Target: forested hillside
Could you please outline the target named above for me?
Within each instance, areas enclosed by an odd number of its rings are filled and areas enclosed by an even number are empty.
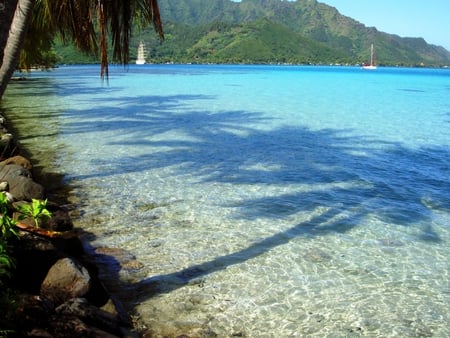
[[[402,38],[396,35],[381,32],[373,27],[368,27],[348,17],[342,15],[334,8],[314,0],[298,0],[294,2],[282,0],[247,0],[237,3],[227,0],[160,0],[160,6],[166,38],[161,44],[155,34],[148,29],[136,30],[133,43],[137,47],[139,40],[145,41],[149,54],[149,62],[202,63],[283,63],[308,64],[360,64],[366,62],[369,57],[370,43],[375,45],[378,63],[382,65],[427,66],[450,66],[450,53],[442,47],[428,44],[421,38]],[[84,62],[92,62],[93,58],[87,59],[82,58],[71,50],[58,45],[57,49],[63,63]]]

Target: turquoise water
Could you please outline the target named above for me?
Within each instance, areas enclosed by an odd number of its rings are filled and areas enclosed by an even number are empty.
[[[3,105],[12,119],[37,119],[49,133],[36,133],[22,140],[28,148],[56,152],[52,170],[65,174],[65,181],[73,187],[71,199],[81,214],[74,223],[91,233],[84,238],[92,249],[110,247],[126,250],[129,259],[105,274],[119,275],[123,285],[119,297],[135,307],[139,321],[152,330],[154,336],[229,337],[343,337],[449,337],[450,307],[450,133],[450,70],[417,69],[379,69],[375,72],[343,67],[149,65],[112,68],[109,86],[100,84],[98,67],[62,67],[51,73],[32,73],[31,80],[9,86]]]

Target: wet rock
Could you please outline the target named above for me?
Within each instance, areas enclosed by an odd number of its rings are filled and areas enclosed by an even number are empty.
[[[63,258],[56,262],[51,268],[41,286],[41,295],[50,300],[55,304],[60,304],[72,298],[82,297],[87,294],[90,288],[90,284],[91,278],[87,269],[74,259],[70,258]]]
[[[46,222],[46,228],[55,231],[68,231],[73,229],[73,224],[67,210],[65,210],[59,206],[51,203],[47,203],[47,208],[51,213],[52,217]]]
[[[117,316],[111,313],[107,312],[92,305],[85,299],[81,298],[75,298],[69,300],[56,308],[55,312],[60,315],[75,317],[92,327],[95,327],[107,332],[119,335],[121,332],[120,320]]]

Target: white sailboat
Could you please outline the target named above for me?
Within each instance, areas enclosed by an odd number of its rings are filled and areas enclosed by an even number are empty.
[[[368,65],[367,63],[363,65],[362,69],[367,69],[372,70],[377,69],[375,58],[374,47],[372,43],[371,46],[371,53],[370,62]]]
[[[142,65],[146,63],[145,56],[146,52],[145,48],[145,44],[141,41],[138,47],[138,53],[136,61],[137,66],[138,65]]]

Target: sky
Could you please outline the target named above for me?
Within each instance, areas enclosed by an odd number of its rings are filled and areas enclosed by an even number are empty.
[[[380,31],[405,37],[422,37],[429,43],[442,46],[450,51],[450,0],[317,0],[320,2],[325,3],[336,8],[342,14],[352,18],[360,22],[366,26],[375,27]],[[238,3],[239,0],[232,0]]]
[[[423,37],[427,42],[445,47],[448,50],[450,50],[450,0],[318,0],[334,7],[342,14],[350,17],[362,23],[367,26],[374,26],[379,30],[387,33],[399,35],[403,37]]]

